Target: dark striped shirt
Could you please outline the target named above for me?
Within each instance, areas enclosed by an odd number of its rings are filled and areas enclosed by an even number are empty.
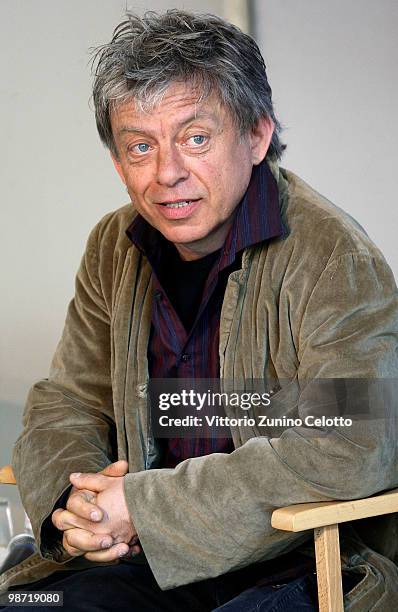
[[[246,248],[283,234],[283,227],[280,214],[277,183],[266,162],[254,167],[247,191],[237,209],[233,224],[221,249],[205,258],[191,262],[181,262],[174,246],[138,214],[127,231],[127,235],[149,260],[153,271],[153,290],[154,294],[151,331],[148,349],[149,374],[151,378],[219,378],[219,325],[222,304],[228,277],[232,271],[239,268],[242,251]],[[215,437],[179,438],[167,439],[163,467],[173,467],[186,458],[200,456],[216,452],[229,452],[233,450],[232,439]]]

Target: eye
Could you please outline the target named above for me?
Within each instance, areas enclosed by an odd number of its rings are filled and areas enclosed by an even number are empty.
[[[191,144],[199,146],[205,143],[207,137],[203,135],[197,134],[198,135],[194,135],[189,138],[188,137],[188,141]]]
[[[149,151],[150,147],[147,143],[139,143],[135,145],[130,149],[135,153],[145,153]]]

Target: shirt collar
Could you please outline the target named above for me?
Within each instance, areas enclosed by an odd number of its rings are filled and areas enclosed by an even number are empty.
[[[225,241],[219,264],[219,271],[232,263],[240,251],[256,244],[285,234],[285,229],[282,222],[279,204],[279,195],[277,183],[265,159],[260,165],[254,166],[248,188],[237,209],[234,221]],[[152,266],[156,267],[159,263],[162,242],[167,240],[138,213],[126,231],[128,237],[148,258]]]

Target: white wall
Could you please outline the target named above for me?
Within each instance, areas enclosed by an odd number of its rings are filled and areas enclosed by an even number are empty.
[[[256,37],[263,51],[273,92],[277,115],[286,127],[284,138],[288,145],[283,164],[300,175],[319,191],[346,210],[357,219],[384,253],[398,279],[398,264],[397,234],[398,226],[397,184],[398,168],[398,2],[393,0],[255,0],[255,19]]]

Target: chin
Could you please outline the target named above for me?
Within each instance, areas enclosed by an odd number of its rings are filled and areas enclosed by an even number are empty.
[[[170,231],[168,233],[167,231],[163,233],[165,238],[171,242],[184,245],[184,243],[188,245],[194,243],[199,240],[206,238],[209,232]]]

